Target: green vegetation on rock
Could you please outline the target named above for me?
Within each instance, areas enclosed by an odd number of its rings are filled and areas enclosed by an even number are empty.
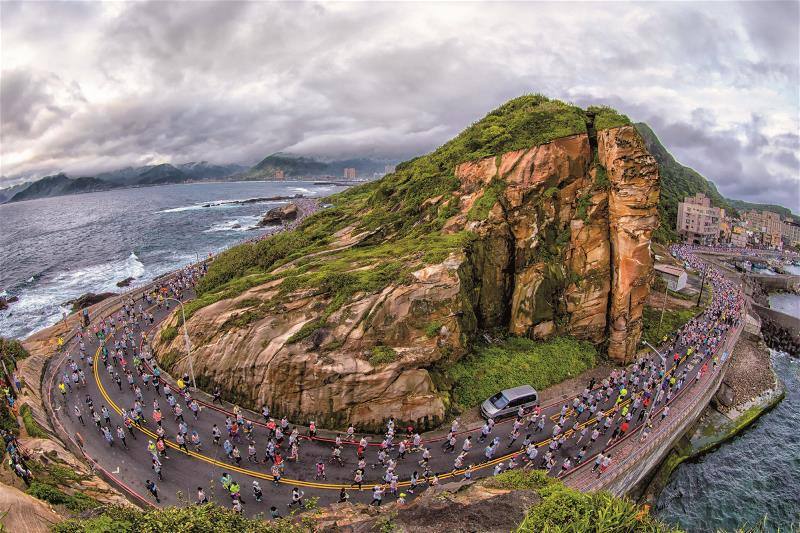
[[[597,131],[628,125],[632,124],[631,123],[630,119],[625,115],[618,112],[614,109],[607,106],[589,106],[587,109],[587,113],[594,113],[594,127]]]
[[[542,499],[538,504],[529,509],[523,521],[519,526],[516,533],[585,533],[618,532],[667,533],[679,533],[679,529],[664,523],[651,516],[648,512],[626,498],[618,498],[606,492],[598,492],[584,493],[566,486],[558,481],[554,481],[537,490]]]
[[[359,268],[377,268],[391,261],[399,272],[404,273],[424,265],[442,261],[451,252],[463,248],[470,238],[469,234],[443,235],[440,231],[446,220],[456,212],[456,207],[446,197],[460,185],[454,175],[456,164],[549,142],[558,138],[586,132],[586,113],[578,107],[538,95],[526,95],[507,102],[433,152],[397,165],[395,172],[378,181],[351,188],[327,199],[331,206],[306,219],[296,230],[275,235],[259,242],[242,244],[218,255],[197,287],[198,298],[187,306],[187,314],[226,298],[234,297],[252,287],[289,275],[303,276],[297,287],[308,288],[332,273],[352,272]],[[469,218],[483,218],[495,203],[502,184],[497,182],[476,205]],[[365,237],[356,246],[331,249],[332,235],[346,228]],[[353,284],[351,292],[381,290],[391,279],[365,280],[364,287]],[[604,107],[599,114],[609,124],[621,118]],[[275,273],[278,267],[284,267],[287,272]]]
[[[23,423],[26,431],[29,436],[35,438],[48,438],[49,434],[34,420],[30,406],[27,404],[23,404],[20,408],[20,414],[23,420]]]
[[[100,506],[100,503],[96,500],[79,492],[72,494],[67,493],[52,484],[37,480],[33,480],[25,492],[39,499],[55,505],[62,505],[72,512],[79,513]]]
[[[369,359],[370,364],[375,367],[389,364],[397,360],[397,353],[393,348],[386,346],[374,346],[372,349]]]
[[[656,309],[645,305],[643,312],[643,329],[642,338],[655,346],[659,345],[664,337],[670,335],[675,332],[700,312],[699,308],[684,309],[678,310],[664,310],[663,322],[659,331],[659,324],[661,320],[661,309]]]
[[[302,525],[286,519],[266,520],[260,517],[248,518],[228,509],[212,504],[196,506],[174,507],[144,511],[127,507],[105,507],[101,514],[87,518],[67,520],[53,526],[54,533],[115,533],[119,532],[156,533],[180,532],[185,533],[298,533],[309,530]]]
[[[162,330],[160,335],[163,342],[170,342],[176,338],[178,333],[177,327],[173,326],[168,326]]]
[[[518,337],[510,337],[501,343],[479,347],[474,354],[467,356],[453,365],[446,373],[453,382],[453,400],[464,409],[477,405],[500,390],[525,384],[529,384],[538,390],[542,390],[551,385],[576,376],[595,365],[597,354],[595,347],[589,342],[576,340],[568,337],[562,337],[540,342]]]

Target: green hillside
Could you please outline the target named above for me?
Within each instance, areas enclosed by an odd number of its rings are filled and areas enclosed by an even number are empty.
[[[677,162],[674,158],[662,144],[656,135],[646,123],[636,123],[635,126],[642,137],[648,150],[657,159],[661,180],[661,189],[659,207],[661,225],[654,235],[654,240],[660,242],[677,241],[676,229],[678,204],[687,196],[691,196],[699,192],[703,193],[711,199],[712,204],[728,211],[735,210],[718,191],[715,185],[696,171]]]
[[[635,126],[644,140],[648,150],[658,161],[661,180],[661,190],[659,210],[661,222],[661,227],[654,233],[654,240],[662,243],[677,240],[676,228],[678,203],[687,196],[691,196],[699,192],[703,193],[711,199],[713,205],[724,209],[730,214],[735,215],[739,212],[751,209],[772,211],[783,216],[791,216],[791,211],[783,206],[768,204],[760,204],[725,198],[719,192],[713,182],[707,179],[696,171],[677,162],[663,145],[650,127],[644,123],[636,123]]]
[[[727,199],[728,203],[736,209],[740,211],[745,211],[753,209],[758,210],[764,210],[776,213],[784,217],[794,216],[791,210],[783,206],[771,204],[762,204],[754,203],[733,199]]]

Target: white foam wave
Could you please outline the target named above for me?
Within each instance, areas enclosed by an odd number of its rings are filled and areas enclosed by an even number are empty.
[[[290,190],[296,192],[304,194],[310,194],[312,191],[309,189],[301,187],[291,187]]]
[[[88,292],[119,292],[123,290],[116,286],[117,282],[129,277],[140,278],[146,274],[145,266],[133,251],[129,256],[123,259],[88,266],[60,273],[51,278],[41,278],[37,284],[23,287],[17,295],[19,299],[0,315],[0,330],[13,337],[20,337],[54,324],[61,319],[63,313],[72,311],[65,302]]]
[[[261,218],[260,216],[245,216],[235,219],[230,219],[213,225],[204,231],[204,233],[222,232],[231,231],[247,231],[256,227],[258,222]]]

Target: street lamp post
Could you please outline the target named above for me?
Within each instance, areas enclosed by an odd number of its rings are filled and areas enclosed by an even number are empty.
[[[650,348],[660,357],[662,361],[666,361],[666,357],[660,352],[651,344],[646,340],[642,338],[642,343]]]
[[[191,344],[187,329],[185,315],[185,310],[183,304],[179,299],[169,297],[164,300],[169,300],[177,302],[180,306],[182,315],[184,338],[186,348],[193,388],[197,389],[196,381],[194,372],[193,367],[193,357],[191,351]]]

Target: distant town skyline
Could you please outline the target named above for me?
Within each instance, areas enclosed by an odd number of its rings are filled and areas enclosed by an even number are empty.
[[[160,162],[252,163],[277,150],[324,157],[368,157],[402,160],[430,151],[503,102],[521,94],[537,92],[580,105],[607,104],[652,127],[676,158],[715,182],[724,196],[750,201],[780,204],[800,213],[800,55],[797,50],[800,9],[797,2],[757,3],[593,3],[566,10],[563,3],[451,4],[341,3],[266,3],[250,2],[156,3],[4,2],[0,33],[2,80],[0,88],[0,187],[10,184],[8,176],[65,172],[76,176]]]

